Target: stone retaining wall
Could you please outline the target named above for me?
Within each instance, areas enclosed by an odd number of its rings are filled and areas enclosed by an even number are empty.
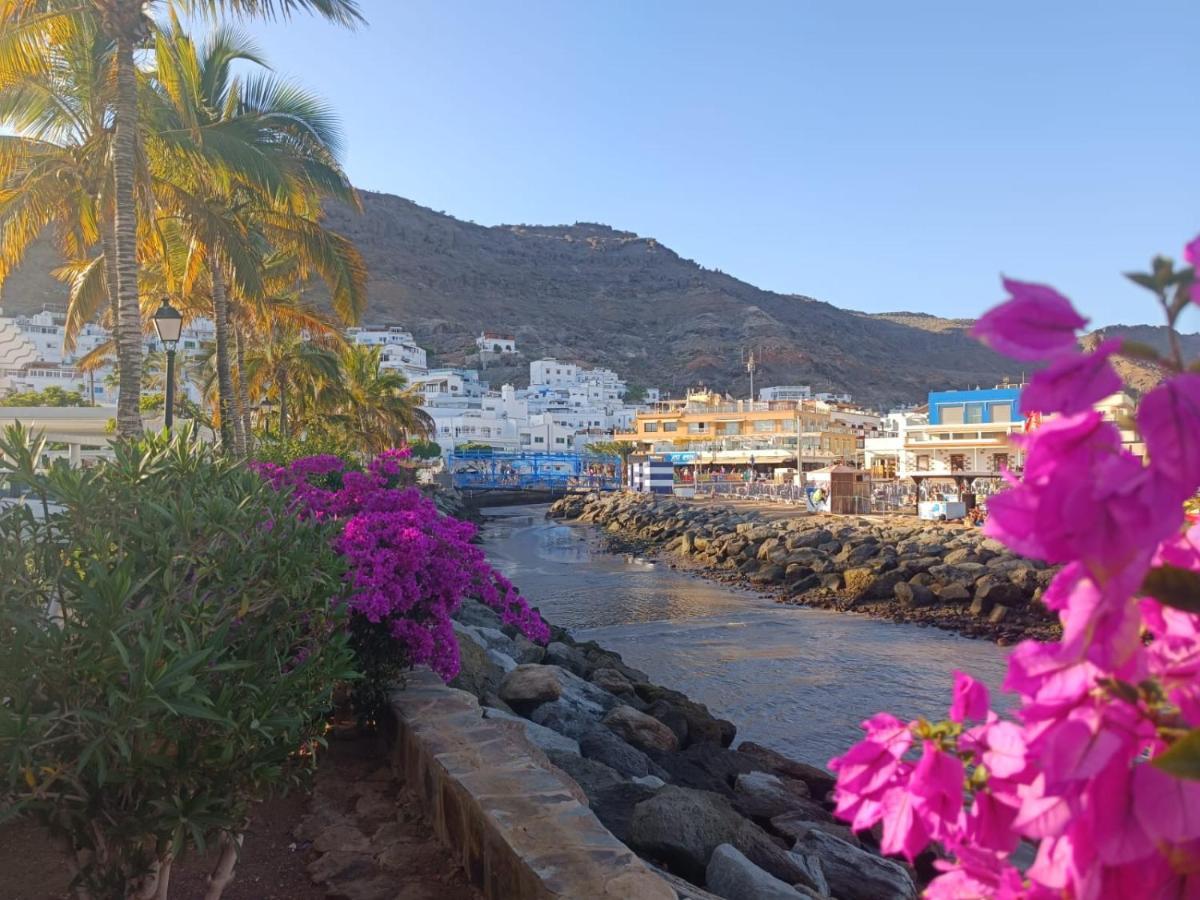
[[[446,687],[430,670],[419,670],[410,674],[406,688],[393,694],[392,705],[397,727],[392,761],[425,806],[439,838],[458,854],[468,875],[489,900],[560,898],[626,898],[640,900],[678,900],[683,896],[602,826],[590,809],[578,785],[550,764],[543,752],[528,741],[520,724],[502,719],[484,719],[478,700],[471,693]]]

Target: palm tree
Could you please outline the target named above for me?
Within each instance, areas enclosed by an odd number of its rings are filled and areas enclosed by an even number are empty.
[[[284,438],[290,437],[294,404],[302,411],[312,408],[323,384],[336,383],[340,377],[339,354],[330,346],[334,341],[317,341],[305,338],[301,332],[293,327],[276,327],[269,339],[250,349],[245,358],[245,378],[249,395],[259,402],[267,400],[276,404],[279,411],[279,435]]]
[[[138,308],[138,213],[135,195],[135,176],[140,155],[138,77],[134,56],[154,31],[153,13],[169,5],[167,0],[0,0],[0,86],[51,70],[54,50],[87,23],[112,45],[115,88],[112,103],[112,135],[111,140],[113,251],[118,318],[116,331],[121,384],[117,415],[118,433],[134,436],[142,431],[139,409],[141,354],[141,324]],[[312,11],[347,26],[363,21],[355,0],[175,0],[174,5],[191,12],[219,13],[269,18],[286,17],[299,10]]]
[[[303,280],[316,273],[329,285],[335,310],[347,321],[355,321],[365,305],[366,272],[360,256],[348,240],[325,229],[318,220],[320,196],[332,196],[357,206],[358,198],[335,159],[341,142],[331,113],[321,102],[287,82],[268,76],[233,77],[230,67],[235,61],[262,63],[255,48],[239,35],[221,28],[199,49],[175,22],[157,38],[159,101],[152,114],[162,127],[148,150],[155,169],[169,173],[157,183],[157,196],[166,216],[184,222],[207,266],[216,334],[217,393],[223,444],[244,456],[249,440],[249,403],[243,373],[246,341],[234,307],[254,303],[283,279]]]
[[[405,443],[410,437],[424,438],[433,433],[433,420],[421,407],[422,396],[416,389],[409,387],[403,374],[396,370],[383,367],[381,363],[382,348],[351,344],[341,355],[341,380],[328,386],[324,402],[336,411],[327,417],[330,423],[348,433],[365,452],[377,452]]]

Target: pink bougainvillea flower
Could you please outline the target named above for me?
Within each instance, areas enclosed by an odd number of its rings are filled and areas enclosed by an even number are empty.
[[[1200,267],[1200,235],[1199,235],[1186,245],[1183,254],[1186,261],[1193,266]]]
[[[981,721],[986,718],[989,705],[988,691],[985,685],[963,672],[955,670],[954,677],[953,699],[949,714],[950,720],[961,723],[968,719]]]
[[[918,811],[925,828],[933,838],[940,838],[955,826],[963,806],[964,768],[962,761],[956,756],[942,750],[932,741],[924,741],[921,758],[917,764],[908,783],[907,791],[919,800]]]
[[[1152,464],[1163,476],[1176,482],[1186,496],[1200,486],[1200,374],[1187,373],[1171,378],[1145,396],[1140,403],[1138,413],[1138,425],[1150,455]]]
[[[1095,403],[1119,391],[1123,383],[1111,364],[1110,357],[1120,351],[1121,339],[1115,338],[1103,342],[1091,353],[1068,352],[1056,357],[1048,367],[1035,373],[1021,394],[1021,409],[1027,412],[1056,413],[1070,415],[1092,409]]]
[[[898,786],[885,793],[883,800],[883,833],[879,848],[886,855],[902,855],[911,862],[928,844],[932,837],[917,809],[917,798],[903,786]]]
[[[1076,332],[1088,322],[1074,308],[1068,299],[1049,286],[1004,279],[1004,286],[1012,298],[989,311],[976,322],[970,333],[996,351],[1023,361],[1044,360],[1076,346]]]

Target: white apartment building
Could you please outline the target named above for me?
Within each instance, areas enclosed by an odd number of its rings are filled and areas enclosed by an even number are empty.
[[[411,383],[427,373],[427,352],[417,345],[413,335],[398,324],[388,324],[383,326],[354,327],[346,329],[346,337],[355,344],[382,347],[381,363],[384,367],[400,370]]]
[[[768,402],[775,401],[796,401],[812,399],[811,385],[791,385],[789,386],[774,386],[762,388],[759,392],[759,400]]]
[[[479,374],[476,370],[446,368],[430,369],[422,375],[415,376],[410,380],[413,386],[419,388],[422,394],[424,406],[463,409],[480,407],[487,390],[487,383],[480,381]]]
[[[75,363],[110,340],[108,330],[95,323],[85,324],[77,336],[75,349],[65,350],[65,313],[51,310],[44,310],[29,316],[0,316],[0,393],[39,391],[52,387],[78,392],[100,405],[116,404],[116,389],[109,384],[113,366],[107,363],[90,373],[80,372]],[[200,353],[214,338],[214,325],[209,319],[194,319],[184,328],[177,349],[184,354]],[[145,339],[146,352],[157,352],[161,347],[152,332]],[[199,399],[195,389],[188,388],[192,400]]]
[[[511,355],[517,353],[515,335],[484,331],[476,340],[476,346],[481,354],[502,355]]]

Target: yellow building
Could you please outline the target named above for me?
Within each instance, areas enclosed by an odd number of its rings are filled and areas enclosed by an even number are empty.
[[[761,401],[735,400],[710,391],[688,392],[686,399],[657,403],[650,410],[637,412],[632,431],[614,434],[615,440],[634,442],[641,453],[695,453],[695,462],[702,464],[761,465],[795,466],[798,445],[804,469],[817,468],[841,460],[854,461],[857,439],[852,430],[832,419],[827,407],[817,401]]]

